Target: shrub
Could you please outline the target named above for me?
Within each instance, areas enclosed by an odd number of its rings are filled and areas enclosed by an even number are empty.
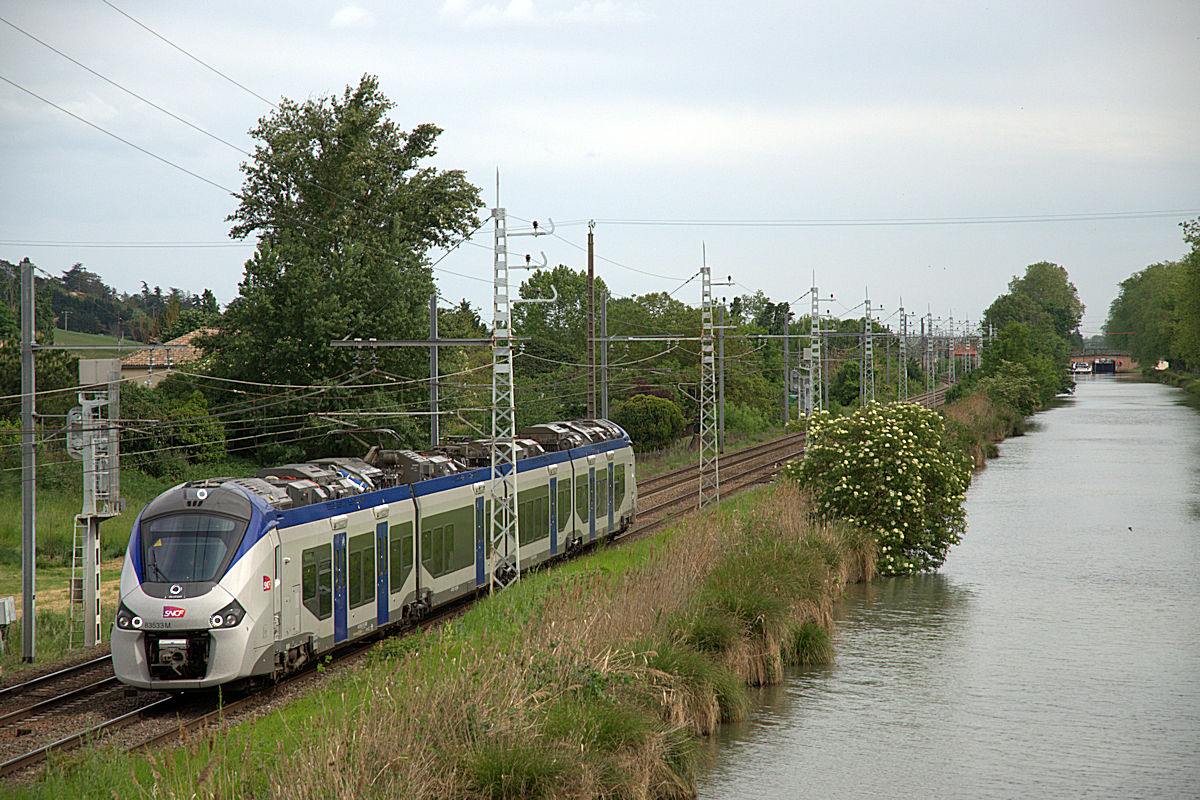
[[[772,424],[761,410],[743,403],[731,402],[726,405],[725,414],[725,427],[727,431],[752,434],[769,429]]]
[[[671,444],[683,431],[686,426],[686,422],[678,406],[670,400],[650,395],[638,394],[621,403],[613,410],[612,419],[626,431],[637,448],[645,450],[662,449]]]
[[[887,405],[871,404],[846,417],[835,418],[823,411],[811,418],[805,459],[785,466],[784,475],[811,489],[817,513],[826,520],[843,519],[874,534],[878,550],[878,569],[884,575],[910,574],[935,570],[943,563],[950,547],[959,541],[967,523],[963,504],[971,473],[971,460],[964,454],[943,444],[943,420],[937,413],[911,403],[894,403]]]

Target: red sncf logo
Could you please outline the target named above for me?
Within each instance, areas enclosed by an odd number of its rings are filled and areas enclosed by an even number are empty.
[[[163,618],[183,618],[185,615],[185,609],[171,606],[165,606],[163,609]]]

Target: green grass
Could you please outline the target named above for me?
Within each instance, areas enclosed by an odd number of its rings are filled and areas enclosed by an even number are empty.
[[[129,354],[133,349],[144,347],[142,343],[109,335],[84,333],[56,328],[54,332],[54,345],[91,346],[112,346],[112,349],[81,350],[76,351],[80,358],[114,358]],[[116,346],[121,344],[124,349]]]

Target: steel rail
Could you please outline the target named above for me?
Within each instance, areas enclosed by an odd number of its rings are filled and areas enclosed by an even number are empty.
[[[119,683],[114,675],[101,680],[37,702],[28,706],[0,715],[0,726],[10,725],[14,722],[63,704],[85,695],[104,690]]]
[[[67,667],[48,674],[6,687],[0,688],[0,701],[33,688],[83,672],[101,665],[105,661],[111,665],[111,655],[105,655],[94,659]]]
[[[101,733],[121,728],[137,722],[153,710],[157,710],[177,701],[176,695],[159,699],[139,708],[108,720],[24,754],[4,762],[0,763],[0,776],[5,776],[45,761],[51,753],[65,750],[77,747]]]

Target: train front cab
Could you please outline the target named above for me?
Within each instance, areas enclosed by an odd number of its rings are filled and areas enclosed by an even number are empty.
[[[114,672],[122,682],[142,688],[167,689],[199,689],[229,682],[272,668],[273,644],[278,637],[279,601],[277,591],[280,554],[272,509],[236,488],[224,485],[211,488],[177,487],[152,501],[134,524],[121,578],[120,600],[110,638]]]

